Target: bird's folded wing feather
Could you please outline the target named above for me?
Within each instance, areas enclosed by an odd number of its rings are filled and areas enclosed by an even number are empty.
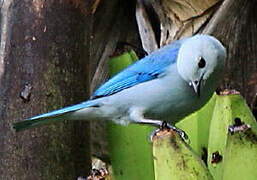
[[[133,64],[112,78],[104,84],[97,89],[90,99],[95,99],[101,97],[112,95],[125,89],[147,81],[155,79],[163,75],[165,75],[165,71],[168,66],[176,62],[178,52],[180,47],[184,40],[180,40],[164,47],[144,58]]]

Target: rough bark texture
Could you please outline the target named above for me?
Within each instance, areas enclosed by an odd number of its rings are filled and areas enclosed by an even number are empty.
[[[88,123],[82,122],[63,122],[44,127],[17,133],[11,131],[11,124],[28,117],[82,101],[87,97],[86,90],[88,88],[87,79],[88,59],[85,53],[81,53],[84,49],[84,36],[86,20],[84,15],[70,4],[63,1],[39,0],[35,1],[25,0],[15,0],[11,1],[4,1],[1,12],[0,87],[0,152],[0,179],[49,179],[74,179],[78,176],[87,174],[90,167],[89,138],[89,128]],[[23,98],[19,97],[22,91]]]
[[[80,0],[62,0],[58,1],[50,0],[40,0],[36,1],[22,0],[4,1],[1,11],[1,17],[0,82],[1,87],[0,98],[1,136],[0,147],[1,151],[0,164],[1,179],[73,179],[80,175],[86,175],[90,165],[89,160],[90,156],[89,129],[88,123],[80,122],[64,122],[19,133],[11,132],[11,124],[16,121],[85,100],[90,90],[89,84],[92,80],[91,91],[107,78],[107,63],[108,57],[113,55],[119,41],[128,42],[137,46],[139,41],[134,13],[135,1],[125,2],[121,0],[105,1],[92,1],[84,3]],[[105,125],[101,122],[93,125],[93,154],[101,156],[106,155],[106,144],[103,129]]]

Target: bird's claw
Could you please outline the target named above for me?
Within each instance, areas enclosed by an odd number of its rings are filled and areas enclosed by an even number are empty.
[[[182,130],[171,125],[165,121],[163,121],[160,126],[159,129],[157,129],[152,132],[150,138],[152,142],[153,140],[153,138],[162,131],[168,130],[168,131],[170,130],[174,131],[179,134],[179,135],[184,142],[189,142],[189,139],[187,134]]]

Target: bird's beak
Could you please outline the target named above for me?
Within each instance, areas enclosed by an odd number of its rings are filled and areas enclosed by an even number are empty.
[[[194,90],[198,97],[200,97],[201,89],[201,81],[192,81],[191,84],[192,85]]]
[[[201,85],[203,77],[202,75],[199,81],[191,81],[189,85],[192,86],[193,86],[193,88],[198,97],[200,97],[201,93]]]

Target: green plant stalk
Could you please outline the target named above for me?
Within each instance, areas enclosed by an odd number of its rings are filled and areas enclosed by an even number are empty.
[[[150,141],[148,138],[150,134],[154,127],[132,124],[125,126],[117,125],[113,123],[108,123],[107,128],[108,139],[109,149],[114,178],[116,180],[154,180],[154,170],[152,156],[152,146]],[[131,64],[138,59],[133,50],[129,52],[126,52],[117,57],[113,57],[109,62],[110,75],[112,76],[116,74],[124,68]]]
[[[153,141],[153,154],[154,158],[155,176],[155,180],[212,180],[212,176],[203,162],[192,150],[179,136],[178,134],[172,131],[168,132],[161,132],[160,135],[156,136]]]
[[[231,179],[236,180],[243,179],[252,180],[256,179],[257,175],[257,126],[256,121],[253,116],[251,112],[244,99],[239,95],[233,95],[217,96],[216,103],[210,128],[210,132],[208,150],[208,166],[215,180],[224,180]],[[235,119],[241,119],[242,122],[251,126],[251,128],[245,131],[239,132],[230,133],[228,130],[229,126],[235,124]],[[222,158],[218,162],[214,162],[213,153],[217,151]]]

